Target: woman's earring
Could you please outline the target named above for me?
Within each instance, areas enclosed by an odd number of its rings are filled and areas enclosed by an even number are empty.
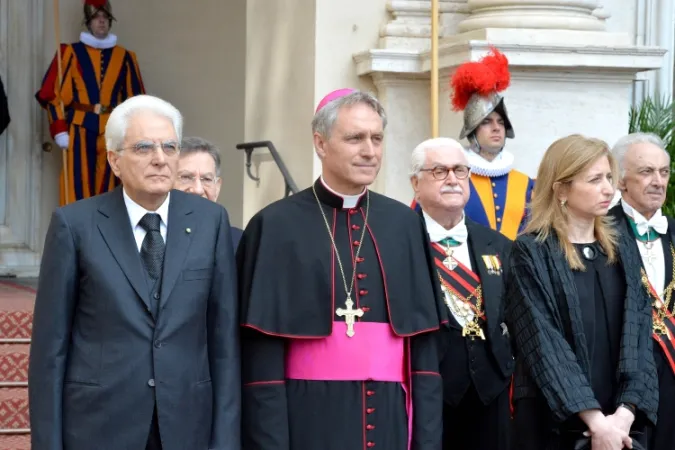
[[[560,202],[560,206],[563,207],[565,207],[566,203],[566,200],[561,200]]]

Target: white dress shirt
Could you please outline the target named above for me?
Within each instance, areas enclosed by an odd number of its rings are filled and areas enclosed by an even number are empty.
[[[432,243],[437,243],[446,238],[453,238],[461,244],[452,248],[452,257],[468,269],[473,270],[472,268],[467,239],[468,234],[466,230],[465,217],[464,215],[461,220],[456,226],[449,230],[446,229],[423,211],[423,215],[430,238]],[[465,317],[460,316],[455,313],[452,308],[449,308],[451,312],[461,327],[466,326],[468,322],[473,320],[474,316],[473,310],[468,311]],[[445,291],[446,303],[452,304],[458,301],[451,298],[451,294]]]
[[[168,223],[168,211],[169,207],[170,193],[160,207],[155,211],[149,211],[144,208],[132,200],[123,188],[123,195],[130,222],[139,253],[146,234],[146,232],[139,224],[140,220],[148,213],[157,213],[160,217],[160,233],[165,243],[166,241]]]
[[[651,242],[651,248],[648,249],[646,243],[636,239],[639,250],[647,276],[652,286],[663,301],[663,292],[665,288],[665,259],[663,249],[663,245],[659,234],[657,234],[657,238]],[[621,203],[623,210],[627,216],[631,217],[637,223],[647,222],[647,219],[634,209],[623,199]]]

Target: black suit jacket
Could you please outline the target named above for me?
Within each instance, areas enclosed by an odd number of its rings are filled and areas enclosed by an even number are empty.
[[[514,384],[514,399],[540,397],[545,399],[555,421],[562,422],[581,411],[600,408],[589,381],[590,363],[581,314],[580,299],[576,290],[573,274],[560,249],[557,237],[553,234],[541,243],[532,234],[517,237],[512,251],[507,293],[506,318],[515,341],[517,363]],[[618,247],[620,260],[626,277],[626,295],[619,361],[617,373],[618,387],[616,403],[631,403],[638,407],[638,419],[646,418],[655,424],[658,401],[658,384],[652,349],[651,326],[651,303],[641,283],[641,260],[636,247],[625,234],[620,234]]]
[[[236,255],[236,251],[238,247],[239,241],[240,241],[243,234],[243,230],[239,228],[235,227],[231,227],[231,232],[233,248]]]
[[[672,280],[673,264],[673,260],[670,249],[670,245],[671,243],[675,244],[675,219],[666,216],[668,223],[668,235],[665,239],[661,239],[662,247],[663,245],[665,268],[665,285],[667,286]],[[621,205],[621,202],[609,210],[608,215],[614,219],[617,229],[621,232],[627,235],[637,251],[639,252],[638,247],[633,235],[633,232]]]
[[[151,314],[149,290],[121,189],[74,203],[54,211],[46,239],[36,300],[29,372],[29,391],[32,450],[145,449],[155,404],[164,450],[240,450],[240,380],[235,268],[229,220],[224,208],[201,197],[173,190],[170,198],[165,257],[158,316]]]
[[[487,359],[486,363],[481,365],[482,373],[468,374],[471,363],[468,359],[466,345],[457,345],[458,340],[451,338],[457,333],[450,330],[444,330],[441,336],[443,353],[441,364],[441,374],[444,380],[444,397],[447,403],[456,404],[464,393],[464,386],[473,378],[475,387],[484,402],[492,401],[508,384],[515,365],[509,337],[504,331],[504,304],[505,278],[507,273],[512,242],[500,233],[479,224],[467,218],[466,223],[468,234],[468,245],[473,264],[472,270],[480,277],[487,321],[486,339]],[[502,275],[489,274],[482,258],[483,255],[496,255],[502,263]],[[457,323],[451,317],[450,324]],[[461,344],[465,344],[465,339],[461,337]],[[459,361],[466,361],[465,365]]]

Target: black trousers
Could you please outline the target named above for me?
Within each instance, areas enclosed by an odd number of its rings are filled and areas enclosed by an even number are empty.
[[[155,407],[151,423],[148,439],[145,450],[162,450],[162,447],[159,430],[156,407]]]
[[[667,359],[659,345],[654,343],[654,357],[658,371],[659,381],[659,396],[658,421],[655,429],[651,426],[648,431],[649,439],[649,450],[673,450],[675,447],[675,375],[672,370]]]
[[[509,404],[509,391],[508,387],[488,405],[484,405],[479,398],[475,388],[471,386],[457,406],[444,405],[443,418],[444,425],[443,430],[443,450],[509,450],[511,438],[511,422]]]

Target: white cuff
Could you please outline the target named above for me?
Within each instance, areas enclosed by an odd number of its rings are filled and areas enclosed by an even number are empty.
[[[63,149],[67,149],[69,145],[69,136],[67,132],[59,132],[54,138],[55,141],[57,145]]]

